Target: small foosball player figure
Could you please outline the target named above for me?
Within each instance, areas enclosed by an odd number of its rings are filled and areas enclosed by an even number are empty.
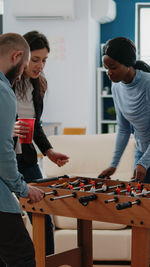
[[[67,189],[73,190],[73,185],[69,184],[67,187]]]
[[[94,182],[92,179],[91,184],[90,192],[95,192],[95,188],[96,190],[95,185],[95,180]]]
[[[59,184],[60,183],[53,184],[49,187],[51,187],[54,188],[52,187],[57,188],[66,188],[68,184],[66,183],[68,182],[63,182],[65,183]]]
[[[102,186],[102,191],[105,192],[108,190],[108,187],[106,183],[105,182]]]
[[[129,183],[126,188],[127,189],[127,193],[126,193],[128,196],[131,192],[131,184]]]
[[[142,187],[141,181],[140,183],[139,181],[136,187],[138,191],[141,191]]]
[[[120,194],[120,187],[118,185],[116,189],[114,192],[116,194]]]
[[[148,191],[146,187],[144,187],[142,191],[142,196],[146,196],[147,195],[147,191]]]
[[[80,191],[83,192],[85,191],[85,187],[84,183],[80,183]]]
[[[132,194],[130,195],[135,197],[137,194],[135,189],[132,189],[131,193]]]

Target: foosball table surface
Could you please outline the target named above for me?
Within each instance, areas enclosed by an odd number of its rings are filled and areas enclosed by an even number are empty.
[[[32,212],[33,234],[33,240],[35,248],[37,267],[55,267],[67,265],[74,267],[93,267],[92,246],[92,220],[130,225],[132,230],[132,244],[131,267],[149,267],[149,261],[150,241],[149,237],[150,221],[150,185],[139,183],[132,181],[127,182],[123,181],[100,178],[82,177],[76,176],[71,178],[66,175],[63,177],[57,177],[46,179],[41,179],[34,181],[33,185],[41,188],[44,192],[44,197],[40,202],[32,204],[26,198],[20,198],[20,204],[22,209],[26,211]],[[77,218],[77,248],[61,253],[55,254],[51,256],[45,257],[45,214],[49,214],[70,217]]]
[[[82,177],[77,176],[70,178],[66,175],[63,177],[49,178],[50,179],[37,180],[33,185],[42,189],[45,193],[45,197],[40,202],[33,204],[28,203],[28,199],[20,198],[20,204],[22,209],[34,213],[40,213],[57,215],[89,220],[93,220],[123,224],[147,228],[150,228],[150,222],[149,218],[150,214],[150,185],[147,184],[130,181],[129,182],[116,180],[98,178]]]

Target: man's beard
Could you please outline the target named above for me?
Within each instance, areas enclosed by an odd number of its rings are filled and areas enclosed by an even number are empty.
[[[13,67],[9,70],[8,71],[5,76],[6,76],[6,77],[9,81],[11,85],[13,85],[17,79],[20,73],[20,68],[22,64],[22,62],[20,62],[15,66]]]

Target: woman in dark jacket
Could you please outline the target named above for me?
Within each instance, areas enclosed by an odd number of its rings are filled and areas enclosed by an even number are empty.
[[[48,157],[52,161],[61,167],[68,161],[68,157],[65,155],[54,151],[42,128],[40,120],[42,114],[43,108],[43,99],[45,92],[47,89],[47,83],[45,78],[43,74],[43,69],[45,65],[50,50],[48,41],[44,35],[36,31],[32,31],[25,34],[24,37],[30,46],[31,56],[29,63],[22,76],[21,80],[14,85],[14,89],[17,99],[17,116],[21,118],[35,118],[34,134],[33,139],[35,143],[43,154],[43,155]],[[16,121],[14,131],[15,149],[17,156],[18,167],[19,171],[23,174],[26,182],[30,182],[38,178],[42,178],[42,174],[38,164],[37,153],[33,143],[29,144],[20,144],[18,137],[25,137],[29,129],[26,124],[22,121]],[[46,217],[46,254],[48,255],[54,253],[53,226],[51,220],[51,218],[48,214]]]

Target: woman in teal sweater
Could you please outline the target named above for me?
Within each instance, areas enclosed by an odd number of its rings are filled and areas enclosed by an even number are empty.
[[[136,49],[134,43],[129,39],[122,37],[118,37],[107,42],[103,49],[103,62],[104,66],[107,70],[107,74],[112,83],[112,93],[117,116],[117,121],[118,127],[115,147],[112,162],[108,168],[101,172],[99,176],[110,176],[115,172],[121,157],[127,145],[132,129],[133,131],[136,143],[134,170],[133,176],[138,180],[150,183],[150,112],[150,66],[141,61],[136,61]]]

